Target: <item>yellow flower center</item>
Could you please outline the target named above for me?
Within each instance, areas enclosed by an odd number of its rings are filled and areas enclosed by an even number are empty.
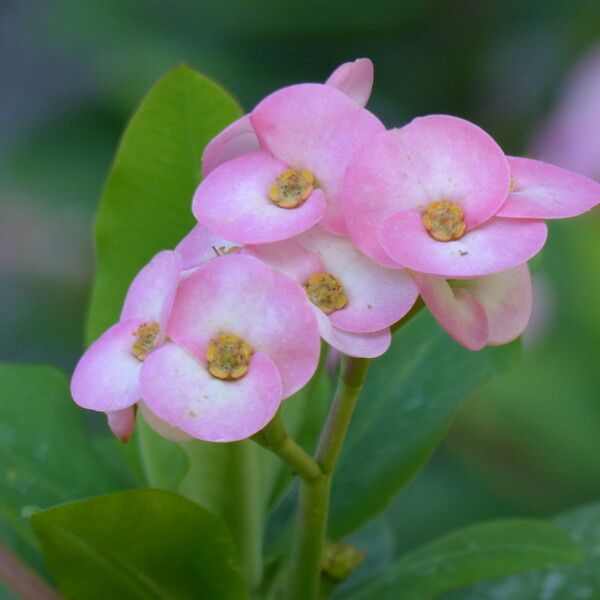
[[[449,241],[459,239],[464,235],[466,228],[463,211],[458,204],[445,200],[431,202],[422,217],[423,224],[431,236],[438,241]]]
[[[243,339],[233,334],[221,334],[217,338],[210,341],[207,353],[208,368],[211,375],[219,379],[226,380],[236,380],[242,378],[248,371],[250,360],[253,353],[252,347]]]
[[[314,176],[309,170],[289,169],[278,176],[269,191],[269,196],[271,200],[281,208],[295,208],[301,206],[313,191],[314,187]]]
[[[304,287],[311,302],[321,309],[326,314],[330,314],[335,311],[345,307],[348,301],[344,291],[343,286],[340,280],[330,273],[318,273],[310,276],[304,285]]]
[[[150,323],[144,323],[132,334],[138,338],[131,349],[133,355],[140,361],[144,361],[148,353],[153,349],[160,330],[160,325],[156,322],[152,322]]]

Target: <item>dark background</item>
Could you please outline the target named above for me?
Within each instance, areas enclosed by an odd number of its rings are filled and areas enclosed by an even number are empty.
[[[105,177],[125,122],[152,83],[181,60],[223,84],[249,109],[272,89],[298,81],[322,81],[341,62],[368,55],[375,63],[376,79],[370,107],[389,125],[399,126],[416,115],[435,112],[450,113],[471,119],[489,131],[509,153],[557,153],[534,143],[546,119],[565,105],[571,70],[600,39],[600,2],[554,0],[534,1],[483,0],[379,2],[333,1],[105,1],[1,0],[0,15],[0,361],[54,363],[70,372],[81,350],[86,303],[93,270],[91,224]],[[434,459],[389,511],[406,548],[470,520],[508,514],[549,514],[600,497],[600,213],[552,225],[549,246],[535,266],[536,316],[525,338],[522,360],[508,373],[479,390],[468,402]],[[588,131],[600,141],[600,83],[597,98],[588,98],[598,106],[597,129]],[[600,176],[600,160],[591,175]]]

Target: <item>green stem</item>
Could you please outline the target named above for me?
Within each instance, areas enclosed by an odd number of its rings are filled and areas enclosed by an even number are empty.
[[[317,480],[322,474],[321,468],[318,463],[300,446],[287,434],[284,427],[279,413],[277,413],[270,423],[257,434],[253,438],[256,442],[278,455],[293,468],[295,473],[307,481]]]
[[[326,423],[317,448],[316,459],[323,473],[319,478],[309,480],[303,479],[300,483],[300,495],[296,528],[292,552],[292,565],[288,591],[288,600],[316,600],[319,596],[321,565],[326,532],[332,474],[350,423],[351,418],[368,369],[369,359],[343,357],[338,384]]]

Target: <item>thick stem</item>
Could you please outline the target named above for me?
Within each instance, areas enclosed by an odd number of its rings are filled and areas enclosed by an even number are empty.
[[[316,454],[316,459],[323,473],[319,478],[311,481],[301,480],[300,485],[300,496],[295,536],[292,551],[292,565],[288,591],[288,600],[316,600],[319,596],[321,565],[326,532],[332,474],[346,435],[354,409],[366,375],[369,363],[368,359],[354,358],[343,356],[338,384],[326,423],[320,438]]]
[[[0,579],[23,600],[61,600],[61,596],[35,572],[18,558],[13,552],[4,545],[0,543]]]

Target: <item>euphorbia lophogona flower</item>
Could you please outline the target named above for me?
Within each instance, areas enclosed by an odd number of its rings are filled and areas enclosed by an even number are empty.
[[[181,272],[181,259],[178,253],[171,251],[161,251],[138,274],[133,281],[126,296],[119,321],[98,338],[87,350],[77,365],[71,383],[71,392],[76,403],[85,408],[108,413],[109,424],[114,433],[125,441],[133,429],[135,418],[134,407],[141,399],[139,379],[143,362],[165,340],[166,330]]]
[[[349,356],[368,357],[378,356],[387,350],[391,340],[389,326],[401,319],[412,307],[418,295],[415,285],[405,270],[387,268],[375,263],[359,251],[349,238],[329,233],[319,225],[291,240],[256,246],[246,246],[242,252],[252,254],[271,266],[289,275],[303,287],[317,317],[321,336],[333,347]]]
[[[166,422],[196,438],[215,442],[234,441],[249,437],[264,427],[274,416],[281,402],[306,384],[317,367],[320,345],[317,323],[313,312],[306,302],[304,290],[288,277],[268,267],[254,257],[231,254],[209,260],[182,281],[176,296],[168,328],[169,341],[148,356],[141,370],[141,389],[144,400],[153,413]]]
[[[192,209],[198,221],[215,234],[238,243],[258,244],[291,238],[319,223],[331,231],[344,234],[345,226],[339,203],[343,175],[354,151],[376,133],[384,131],[384,127],[378,119],[360,105],[367,95],[373,77],[361,62],[342,67],[331,76],[333,84],[299,84],[284,88],[263,99],[251,113],[228,128],[207,147],[203,160],[205,178],[196,191]],[[335,83],[352,96],[338,90]]]

